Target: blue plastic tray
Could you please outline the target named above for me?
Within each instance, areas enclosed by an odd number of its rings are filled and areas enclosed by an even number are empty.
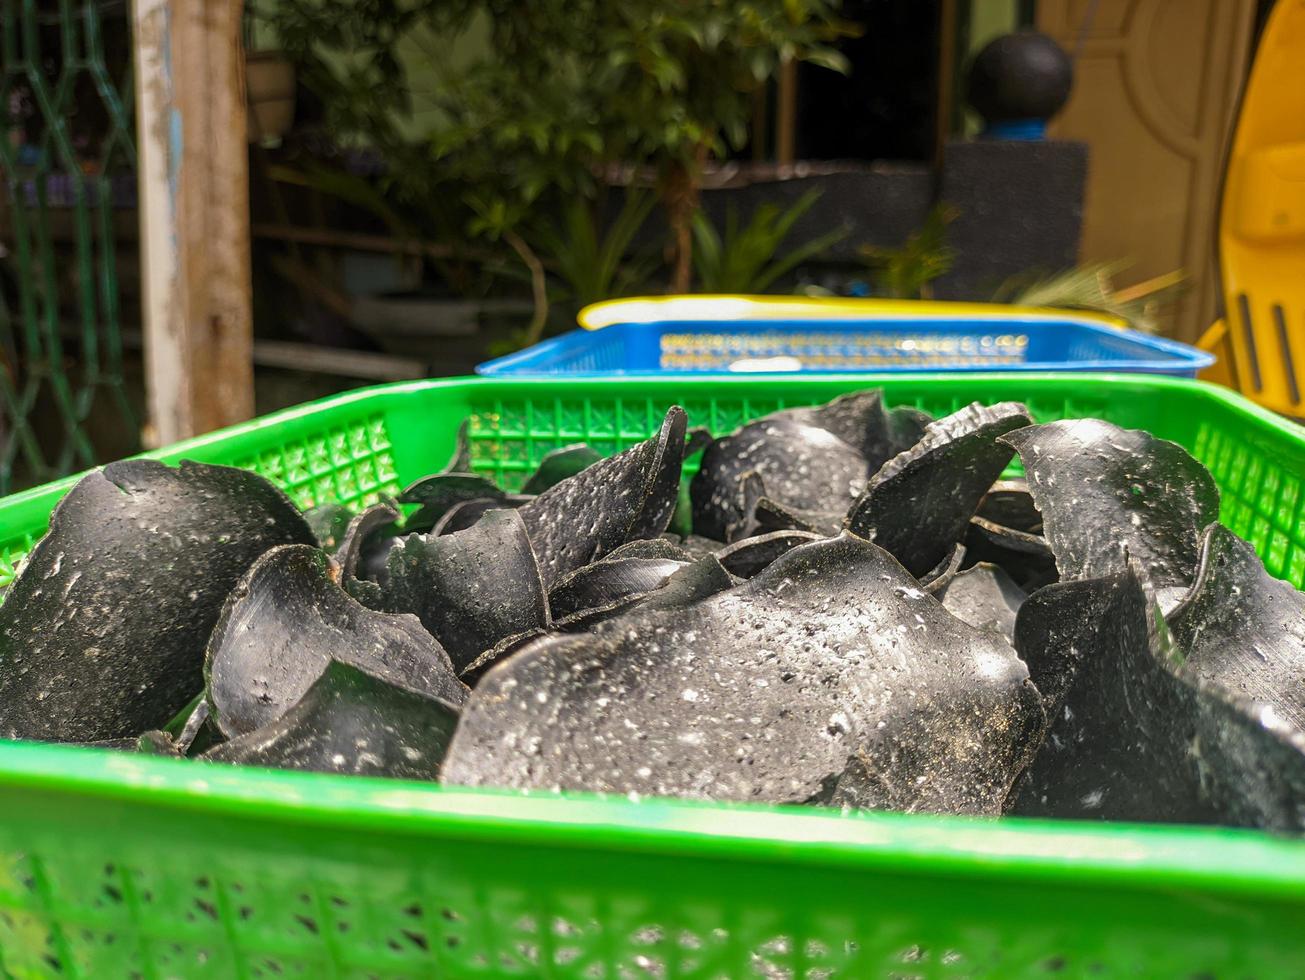
[[[1211,355],[1185,344],[1067,314],[1062,319],[1054,316],[966,317],[911,316],[733,320],[669,320],[614,324],[595,330],[579,329],[478,366],[477,373],[488,377],[653,375],[752,372],[779,373],[822,373],[872,371],[1109,371],[1191,377],[1214,361]]]

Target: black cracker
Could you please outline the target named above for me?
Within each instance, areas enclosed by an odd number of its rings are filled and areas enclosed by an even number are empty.
[[[1003,569],[995,565],[980,563],[958,573],[938,594],[945,608],[958,618],[972,626],[994,630],[1009,642],[1013,643],[1017,613],[1027,596]]]
[[[382,543],[383,538],[394,536],[395,526],[401,516],[399,509],[387,502],[381,502],[367,508],[352,519],[341,540],[334,556],[346,578],[367,578],[366,566],[376,566],[378,556],[388,552],[388,546]]]
[[[670,559],[627,557],[613,559],[609,557],[576,570],[553,587],[548,596],[550,612],[556,620],[585,610],[607,606],[632,596],[640,595],[662,587],[673,574],[689,562]]]
[[[918,442],[933,419],[928,413],[909,405],[887,410],[883,405],[882,390],[872,389],[839,396],[825,405],[787,410],[785,414],[796,421],[826,429],[861,452],[867,463],[867,476],[872,474],[891,458]]]
[[[1038,589],[1060,580],[1054,556],[1046,541],[1041,535],[1004,526],[977,515],[970,522],[965,538],[966,564],[971,565],[984,562],[999,566],[1027,593],[1031,594]]]
[[[615,549],[602,560],[613,560],[624,558],[666,559],[687,562],[702,556],[694,554],[678,543],[678,539],[673,536],[663,535],[657,538],[634,540]],[[719,543],[711,542],[718,548]]]
[[[736,800],[806,802],[938,812],[1000,813],[1010,787],[1035,747],[1044,722],[1039,698],[1015,652],[995,634],[973,629],[948,614],[890,555],[870,543],[848,535],[794,547],[745,584],[659,611],[634,612],[603,623],[592,635],[542,638],[484,675],[466,707],[442,777],[447,783],[583,790]]]
[[[535,471],[522,485],[521,492],[527,495],[537,495],[551,488],[565,479],[578,474],[603,458],[601,454],[585,444],[575,444],[553,450],[546,454]]]
[[[924,575],[919,577],[922,587],[930,594],[940,598],[942,594],[959,573],[967,557],[967,552],[964,544],[955,544],[948,555],[941,560],[938,565]]]
[[[177,470],[153,460],[130,460],[112,464],[81,479],[53,511],[48,534],[37,544],[8,590],[0,610],[0,735],[16,738],[80,741],[130,737],[168,723],[203,686],[204,648],[229,592],[261,554],[281,543],[315,544],[313,533],[293,504],[273,484],[248,471],[185,461]]]
[[[750,495],[745,480],[758,480],[766,497],[782,507],[843,514],[865,485],[867,465],[863,453],[823,428],[797,422],[780,414],[760,419],[713,443],[704,453],[699,470],[690,484],[694,532],[728,542],[747,536],[746,520],[754,493]]]
[[[765,495],[781,515],[811,514],[805,527],[827,527],[830,534],[837,533],[848,506],[882,463],[919,440],[931,416],[910,406],[885,411],[880,389],[844,394],[823,406],[785,409],[757,419],[709,445],[690,489],[695,532],[731,543],[758,530],[752,515],[757,497]],[[767,530],[804,526],[782,518],[761,524]],[[762,493],[750,493],[745,482],[753,477],[766,487]]]
[[[1084,579],[1124,572],[1130,559],[1138,563],[1148,588],[1189,587],[1196,573],[1200,532],[1218,518],[1219,492],[1209,472],[1182,447],[1139,430],[1126,430],[1097,418],[1051,422],[1010,433],[1002,440],[1020,453],[1032,495],[1043,518],[1043,534],[1055,555],[1061,581]]]
[[[1020,786],[1011,812],[1024,815],[1086,819],[1226,824],[1289,831],[1305,830],[1305,735],[1266,704],[1249,701],[1186,670],[1134,568],[1121,574],[1049,586],[1026,600],[1016,622],[1016,644],[1039,688],[1048,693],[1049,733]]]
[[[1251,545],[1220,524],[1212,524],[1203,535],[1196,579],[1186,599],[1167,617],[1175,643],[1184,656],[1187,671],[1244,698],[1270,705],[1292,725],[1305,730],[1305,593],[1269,575]]]
[[[665,531],[676,505],[685,443],[687,419],[683,409],[675,407],[668,412],[657,435],[613,457],[609,457],[564,480],[519,508],[537,557],[545,589],[550,589],[568,574],[632,540],[657,537]]]
[[[975,516],[1005,527],[1031,534],[1040,535],[1042,531],[1042,517],[1028,488],[1028,482],[1025,478],[1002,479],[993,484],[980,503]]]
[[[389,556],[382,603],[387,611],[413,613],[448,653],[458,671],[509,635],[549,625],[547,601],[536,558],[519,510],[491,510],[470,528],[447,535],[412,535],[399,539]]]
[[[332,660],[296,705],[268,725],[208,750],[200,757],[210,761],[354,775],[431,780],[436,779],[459,717],[456,705],[379,676],[359,666]]]
[[[1013,457],[1013,450],[997,441],[1005,434],[1030,422],[1027,407],[1010,401],[988,407],[975,403],[928,426],[920,442],[888,461],[872,478],[847,515],[847,529],[885,548],[916,576],[925,575],[965,538],[967,527],[982,499]]]
[[[683,565],[671,574],[660,587],[644,592],[634,592],[603,605],[592,606],[559,619],[552,624],[555,631],[565,633],[593,631],[612,621],[639,613],[684,607],[708,596],[734,587],[735,581],[714,556],[708,555]]]
[[[535,497],[521,494],[507,494],[501,497],[491,498],[478,498],[460,502],[451,507],[443,516],[438,519],[429,533],[435,536],[440,536],[455,533],[473,526],[492,510],[511,509],[518,509]]]
[[[506,495],[488,478],[475,474],[454,472],[430,475],[414,482],[402,491],[397,498],[399,503],[419,505],[406,519],[403,526],[406,532],[425,532],[431,530],[455,507],[468,501],[484,499],[499,501]]]
[[[685,536],[671,535],[662,535],[660,539],[673,544],[694,560],[709,556],[714,556],[723,546],[722,542],[715,539],[693,534]]]
[[[354,516],[353,511],[347,506],[336,503],[330,503],[317,506],[304,511],[303,515],[320,547],[329,554],[334,553]]]
[[[779,557],[795,547],[821,539],[822,535],[802,530],[786,529],[766,533],[744,539],[719,550],[716,556],[728,572],[745,579],[751,578],[763,570]]]
[[[466,699],[466,688],[456,677],[448,655],[413,616],[373,612],[345,593],[336,580],[339,573],[321,551],[305,545],[277,547],[263,556],[233,590],[214,629],[206,656],[207,694],[215,723],[226,737],[235,737],[270,723],[292,708],[333,659],[352,663],[385,678],[457,704]]]
[[[472,464],[469,435],[469,420],[464,420],[457,429],[454,454],[441,472],[445,474],[460,473],[466,474],[472,472]]]

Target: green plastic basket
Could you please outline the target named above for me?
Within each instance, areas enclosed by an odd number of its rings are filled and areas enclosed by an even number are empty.
[[[905,977],[1044,976],[1298,977],[1305,973],[1305,843],[1242,831],[870,814],[439,789],[430,785],[235,768],[57,746],[0,744],[0,967],[9,976],[411,978],[479,976],[650,977]],[[1223,491],[1223,520],[1254,543],[1270,570],[1300,586],[1305,577],[1305,432],[1224,390],[1188,381],[1133,375],[866,376],[827,379],[719,378],[635,381],[452,381],[402,384],[349,394],[256,421],[154,454],[253,467],[281,485],[301,504],[367,501],[446,463],[458,423],[469,417],[474,466],[511,488],[548,449],[580,439],[612,452],[649,435],[672,402],[718,433],[779,407],[820,402],[846,391],[882,385],[889,401],[946,413],[972,400],[1023,399],[1040,419],[1093,415],[1182,442],[1211,468]],[[42,532],[68,480],[0,501],[0,541],[10,568]]]

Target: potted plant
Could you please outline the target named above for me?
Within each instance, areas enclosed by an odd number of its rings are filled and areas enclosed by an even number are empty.
[[[294,121],[296,76],[294,64],[279,50],[248,51],[245,58],[247,102],[247,132],[250,143],[282,138],[291,128]]]

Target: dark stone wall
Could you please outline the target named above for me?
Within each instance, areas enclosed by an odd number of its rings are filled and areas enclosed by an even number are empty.
[[[897,246],[919,225],[932,206],[936,191],[934,173],[922,164],[887,164],[858,170],[751,183],[741,186],[703,192],[703,207],[718,228],[723,227],[728,208],[735,207],[743,224],[756,207],[767,202],[786,210],[814,188],[823,193],[796,223],[788,238],[789,243],[803,242],[841,226],[850,233],[826,254],[830,262],[856,262],[858,246],[866,243],[881,246]]]
[[[786,209],[814,187],[823,194],[790,232],[789,244],[799,243],[840,225],[850,229],[847,237],[827,253],[822,265],[856,265],[861,244],[895,247],[921,226],[934,203],[943,202],[956,211],[947,236],[956,253],[952,270],[933,284],[936,299],[988,300],[1000,285],[1013,276],[1031,272],[1051,273],[1077,264],[1088,161],[1087,144],[1064,141],[975,140],[948,143],[940,173],[921,163],[882,164],[786,179],[760,180],[703,192],[703,207],[720,228],[730,207],[736,208],[743,224],[758,205],[769,202]],[[658,241],[666,233],[656,215],[645,230],[645,241]]]
[[[1078,257],[1088,159],[1088,145],[1079,142],[980,140],[947,144],[938,198],[956,209],[957,215],[949,227],[949,240],[957,255],[953,269],[934,283],[934,295],[941,299],[987,298],[1009,277],[1031,270],[1053,272],[1075,265]]]

